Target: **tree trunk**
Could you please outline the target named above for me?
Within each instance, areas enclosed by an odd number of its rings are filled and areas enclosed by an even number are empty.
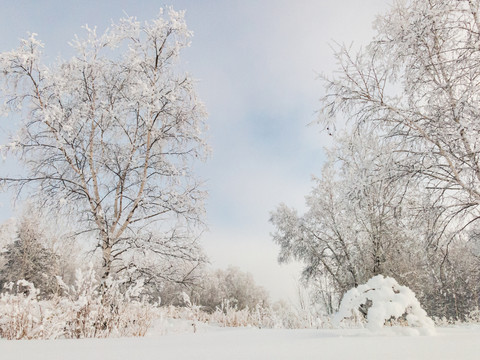
[[[107,291],[107,287],[106,280],[111,276],[112,259],[111,255],[112,251],[112,242],[109,236],[104,231],[102,238],[102,262],[101,285],[100,292],[102,299],[102,303],[106,301],[105,296]]]

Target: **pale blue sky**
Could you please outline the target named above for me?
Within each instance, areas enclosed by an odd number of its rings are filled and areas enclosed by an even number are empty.
[[[213,156],[200,170],[210,193],[207,209],[210,232],[204,235],[204,246],[214,266],[225,266],[231,263],[253,273],[257,281],[269,289],[274,298],[295,296],[293,282],[298,266],[280,267],[276,265],[277,248],[271,241],[269,234],[273,229],[268,222],[269,214],[280,201],[301,208],[309,190],[311,174],[319,174],[324,160],[322,148],[330,141],[318,126],[306,126],[314,120],[323,84],[315,78],[317,73],[331,73],[335,67],[330,46],[333,41],[367,43],[372,34],[372,23],[375,14],[387,9],[387,0],[289,1],[278,0],[210,1],[180,0],[176,1],[92,0],[73,1],[65,0],[0,0],[0,51],[11,50],[28,31],[37,33],[46,46],[45,54],[52,59],[60,55],[66,59],[71,53],[67,43],[75,33],[81,34],[81,25],[97,26],[100,32],[125,13],[146,21],[156,16],[160,7],[165,4],[187,11],[187,24],[194,33],[192,46],[182,54],[186,68],[198,81],[198,92],[209,112],[209,142],[213,149]],[[0,221],[12,216],[12,210],[5,202],[0,209]]]

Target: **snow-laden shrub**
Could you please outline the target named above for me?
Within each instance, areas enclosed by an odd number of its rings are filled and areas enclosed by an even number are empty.
[[[5,286],[9,292],[0,295],[0,338],[13,339],[27,338],[27,339],[43,337],[45,332],[44,327],[39,325],[43,322],[45,312],[40,309],[40,303],[36,300],[39,292],[33,284],[24,280],[21,280],[16,283],[10,283]]]
[[[60,282],[65,294],[61,299],[59,305],[65,307],[67,311],[72,311],[74,316],[68,319],[66,329],[65,337],[72,338],[120,336],[143,336],[151,325],[152,319],[155,315],[155,307],[140,297],[143,287],[143,281],[129,286],[125,284],[125,279],[116,279],[108,278],[101,287],[98,281],[92,267],[85,273],[77,270],[75,285],[69,287]]]
[[[419,332],[426,335],[434,333],[434,322],[429,318],[412,291],[408,287],[399,285],[393,278],[377,275],[364,284],[350,290],[346,292],[342,299],[338,313],[334,316],[334,324],[338,326],[346,319],[365,319],[367,328],[374,331],[381,329],[387,323],[392,323],[396,325],[406,325],[418,328]]]
[[[113,336],[143,336],[151,326],[154,319],[159,316],[157,305],[149,303],[140,297],[143,284],[139,283],[129,286],[122,280],[116,280],[108,279],[102,288],[95,276],[93,268],[86,272],[78,271],[75,285],[68,287],[59,278],[59,283],[63,290],[62,296],[57,295],[48,300],[40,301],[38,297],[39,292],[32,283],[23,280],[8,285],[9,291],[0,295],[0,338],[11,339],[40,339],[106,337]]]

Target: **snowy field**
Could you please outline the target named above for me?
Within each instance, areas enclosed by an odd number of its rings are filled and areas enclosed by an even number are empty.
[[[103,360],[172,359],[177,360],[186,359],[190,360],[203,359],[217,360],[232,359],[316,359],[320,360],[329,359],[369,360],[376,359],[480,359],[480,327],[438,328],[436,336],[404,336],[391,329],[384,329],[381,334],[374,335],[366,330],[283,330],[236,328],[224,328],[208,327],[199,329],[197,333],[181,333],[161,335],[154,332],[144,338],[97,339],[34,341],[0,341],[0,359],[5,359],[92,360],[96,359]]]

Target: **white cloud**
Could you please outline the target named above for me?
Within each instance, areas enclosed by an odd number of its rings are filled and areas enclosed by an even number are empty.
[[[255,282],[268,290],[273,301],[283,299],[296,304],[297,300],[297,286],[301,268],[301,264],[297,263],[278,265],[276,255],[278,248],[265,234],[251,233],[242,229],[236,232],[229,228],[223,229],[215,228],[213,232],[204,239],[204,246],[211,259],[212,266],[219,268],[225,268],[231,265],[239,267],[243,271],[249,272],[254,276]]]

